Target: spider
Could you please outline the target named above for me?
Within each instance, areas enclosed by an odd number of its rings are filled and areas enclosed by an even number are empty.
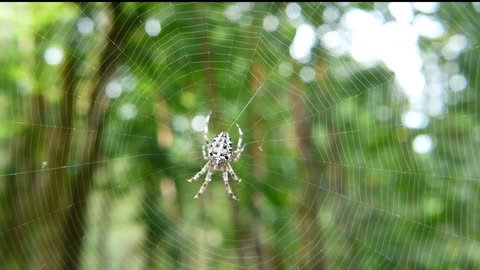
[[[219,171],[223,172],[223,182],[228,193],[233,199],[238,201],[237,197],[234,194],[228,182],[228,175],[231,174],[234,180],[240,183],[241,181],[235,173],[230,164],[239,160],[241,155],[244,150],[244,146],[242,147],[243,134],[238,124],[236,124],[238,128],[239,136],[237,148],[234,152],[232,149],[232,142],[228,133],[223,131],[214,138],[211,144],[209,144],[208,137],[208,124],[211,113],[210,111],[206,118],[204,133],[204,144],[202,148],[203,157],[207,162],[200,171],[195,174],[195,175],[186,181],[190,182],[197,181],[202,175],[206,173],[205,180],[197,194],[193,197],[196,199],[204,192],[211,181],[211,178],[214,171]]]

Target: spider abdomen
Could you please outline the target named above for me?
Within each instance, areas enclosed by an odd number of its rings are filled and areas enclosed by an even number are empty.
[[[229,161],[231,157],[233,151],[232,147],[232,143],[229,134],[225,132],[222,132],[214,138],[208,150],[210,160],[214,161],[216,164],[220,164]]]

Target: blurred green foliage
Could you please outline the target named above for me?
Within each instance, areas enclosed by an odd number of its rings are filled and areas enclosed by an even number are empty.
[[[338,55],[327,48],[318,35],[308,64],[294,60],[289,52],[299,21],[313,25],[319,36],[322,25],[341,32],[343,16],[354,9],[371,11],[387,23],[396,21],[387,3],[298,3],[303,16],[296,21],[287,16],[289,3],[0,3],[0,156],[0,257],[7,269],[63,269],[242,269],[480,269],[479,169],[478,165],[480,134],[479,104],[479,6],[471,3],[442,3],[429,16],[442,24],[445,32],[439,39],[418,38],[419,55],[424,61],[423,72],[428,73],[428,52],[436,56],[435,68],[441,69],[439,102],[446,107],[440,116],[430,115],[425,128],[409,129],[402,120],[410,106],[397,83],[396,73],[381,61],[371,65],[360,64],[348,54]],[[202,157],[202,128],[194,130],[210,110],[210,138],[226,129],[237,144],[236,122],[242,127],[246,147],[242,159],[232,166],[243,182],[232,185],[241,202],[232,202],[227,195],[218,171],[200,199],[192,199],[202,182],[186,183],[205,163]],[[442,56],[445,45],[453,35],[462,35],[469,43],[453,60]],[[433,149],[424,154],[415,151],[414,143],[423,133],[431,136]],[[468,83],[463,91],[452,91],[450,77],[461,73]],[[159,35],[149,36],[145,29],[151,19],[161,24]],[[60,62],[49,65],[46,52],[51,48],[60,50]],[[274,15],[279,27],[274,31],[265,31],[266,15]],[[314,81],[301,80],[305,65],[315,70]],[[87,218],[69,227],[74,208]],[[324,19],[329,7],[339,13],[335,22]],[[92,187],[75,188],[89,181],[84,171],[92,172]],[[62,149],[68,149],[64,159],[58,160]],[[415,16],[422,13],[408,3]],[[71,106],[66,102],[68,95],[74,99]],[[86,199],[75,200],[77,192]],[[69,246],[79,247],[71,254]],[[98,155],[89,153],[97,147]]]

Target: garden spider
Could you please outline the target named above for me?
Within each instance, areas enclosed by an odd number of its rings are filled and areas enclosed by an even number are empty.
[[[242,147],[243,132],[237,124],[239,135],[236,151],[232,151],[232,142],[228,133],[226,132],[222,132],[215,137],[210,145],[208,139],[208,124],[211,113],[210,111],[206,118],[204,133],[204,144],[202,148],[203,157],[207,162],[202,169],[191,178],[186,181],[190,182],[197,181],[202,175],[206,173],[205,180],[197,194],[193,197],[196,199],[204,192],[211,180],[213,172],[217,170],[223,172],[223,182],[228,193],[233,199],[238,201],[237,197],[234,194],[228,182],[228,175],[231,174],[234,180],[240,183],[241,181],[235,173],[230,164],[239,160],[242,152],[244,151],[244,146]]]

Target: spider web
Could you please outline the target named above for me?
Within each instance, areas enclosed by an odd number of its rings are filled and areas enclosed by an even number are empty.
[[[62,268],[56,244],[82,230],[80,257],[74,267],[108,269],[307,269],[475,268],[479,267],[478,197],[479,171],[476,162],[480,130],[475,90],[478,86],[478,4],[410,3],[242,3],[132,3],[110,6],[104,3],[80,5],[65,3],[39,4],[2,3],[0,38],[6,52],[0,59],[8,72],[2,72],[1,112],[2,174],[2,256],[11,260],[10,267]],[[245,150],[240,161],[231,165],[243,182],[231,185],[240,202],[230,201],[218,171],[199,200],[193,199],[204,178],[194,183],[185,182],[205,165],[201,151],[205,118],[210,111],[209,140],[222,131],[228,131],[235,147],[239,136],[235,124],[243,129]],[[86,221],[74,215],[72,227],[62,227],[71,209],[77,209],[87,202]],[[91,173],[92,185],[85,199],[77,199],[78,187]],[[68,96],[73,113],[61,108]],[[98,156],[92,161],[88,149],[98,149]],[[62,134],[70,134],[71,141],[55,139]],[[90,97],[95,86],[100,90],[98,96]],[[101,134],[98,146],[91,142]],[[55,148],[68,149],[66,156]]]

